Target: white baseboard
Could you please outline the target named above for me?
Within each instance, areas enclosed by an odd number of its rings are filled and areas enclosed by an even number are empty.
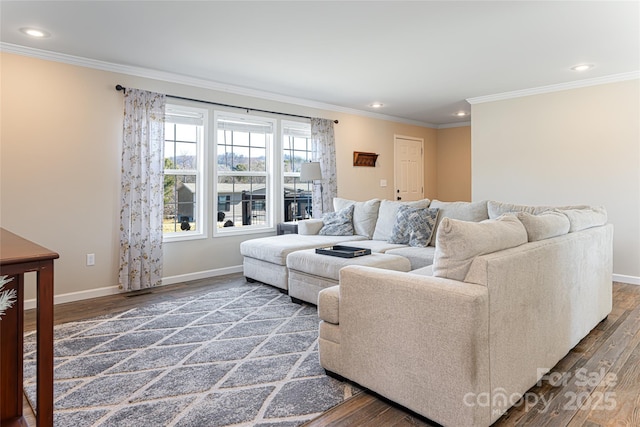
[[[118,286],[108,286],[110,287],[105,287],[88,290],[56,295],[54,297],[54,305],[76,301],[100,297],[119,293],[120,291]],[[36,298],[30,299],[24,301],[24,310],[36,308]]]
[[[238,265],[240,266],[235,266],[198,272],[166,277],[162,278],[162,285],[167,285],[185,282],[189,281],[198,280],[219,276],[241,272],[243,271],[242,265]]]
[[[174,276],[166,277],[162,279],[162,286],[219,276],[229,274],[241,272],[244,271],[242,265],[236,266]],[[94,298],[116,294],[121,292],[118,286],[109,286],[100,288],[57,295],[54,296],[54,305],[82,300]],[[24,300],[24,310],[36,308],[36,299]]]
[[[640,277],[634,276],[623,275],[617,274],[613,274],[613,281],[618,282],[635,285],[640,285]]]

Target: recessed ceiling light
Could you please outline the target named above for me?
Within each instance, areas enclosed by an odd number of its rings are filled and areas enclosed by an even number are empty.
[[[470,113],[468,113],[464,111],[460,111],[454,114],[454,115],[458,117],[464,117],[468,115]]]
[[[571,70],[575,71],[580,72],[586,71],[591,69],[595,67],[594,66],[593,64],[579,64],[572,67],[571,66]]]
[[[31,37],[36,38],[46,38],[50,37],[50,33],[46,32],[46,31],[34,28],[29,27],[25,27],[20,29],[21,32]]]
[[[383,104],[378,102],[375,102],[369,105],[373,108],[380,108],[384,105]]]

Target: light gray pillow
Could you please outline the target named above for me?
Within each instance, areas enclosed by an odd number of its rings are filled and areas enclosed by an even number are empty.
[[[460,201],[456,202],[445,202],[437,200],[433,200],[429,207],[439,209],[439,213],[434,232],[429,246],[435,246],[435,237],[437,233],[437,229],[442,219],[446,217],[459,220],[477,222],[485,220],[489,218],[487,211],[487,201],[469,202],[464,202]]]
[[[319,235],[336,236],[342,236],[353,235],[353,216],[354,206],[350,205],[345,208],[337,212],[331,212],[324,215],[322,219],[324,226],[319,230]]]
[[[586,205],[560,206],[555,207],[553,206],[544,206],[546,205],[537,206],[521,205],[496,201],[490,201],[487,202],[488,216],[490,219],[494,219],[504,214],[509,213],[526,212],[535,215],[551,210],[558,209],[585,209],[590,207]]]
[[[335,197],[333,201],[335,211],[338,211],[350,205],[354,205],[353,220],[354,234],[355,234],[367,237],[367,239],[371,239],[374,233],[377,220],[380,203],[380,199],[374,199],[363,202],[358,202],[351,200],[339,198]]]
[[[585,229],[603,225],[607,223],[608,218],[607,213],[604,207],[591,207],[586,209],[559,209],[558,211],[567,216],[570,222],[569,233],[580,231]]]
[[[570,227],[570,222],[566,215],[558,212],[551,211],[547,211],[537,215],[534,215],[527,212],[519,212],[515,214],[524,226],[527,232],[529,242],[533,242],[567,234]]]
[[[448,278],[460,281],[464,280],[475,257],[518,246],[527,243],[527,232],[522,224],[515,215],[505,215],[496,219],[479,222],[469,222],[444,217],[438,228],[436,236],[436,246],[433,265],[433,276]]]
[[[389,242],[396,244],[408,244],[414,247],[427,247],[432,235],[436,222],[438,214],[438,209],[424,208],[417,208],[404,205],[398,208],[395,222]]]
[[[430,201],[429,199],[423,199],[421,200],[408,202],[384,200],[381,201],[377,220],[373,236],[373,240],[377,240],[388,241],[390,238],[394,227],[398,208],[403,205],[420,208],[425,208],[429,207]]]

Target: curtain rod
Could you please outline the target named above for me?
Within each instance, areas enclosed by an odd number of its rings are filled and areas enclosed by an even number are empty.
[[[267,113],[287,116],[308,119],[312,119],[312,117],[287,113],[258,109],[233,105],[214,102],[190,98],[171,95],[165,95],[171,98],[208,104],[226,107],[246,110],[247,112],[251,111]],[[127,88],[119,84],[118,83],[115,87],[116,90],[125,93]],[[337,120],[332,120],[336,125],[340,122]]]

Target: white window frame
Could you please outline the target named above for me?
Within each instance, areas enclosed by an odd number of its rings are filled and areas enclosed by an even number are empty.
[[[163,242],[167,243],[190,240],[205,239],[208,237],[208,226],[209,222],[208,213],[208,201],[206,197],[208,193],[208,142],[210,140],[209,129],[209,110],[206,108],[200,108],[187,105],[181,102],[172,102],[166,104],[165,121],[167,116],[173,113],[177,115],[181,112],[185,114],[184,123],[192,122],[192,124],[196,124],[197,119],[193,118],[189,119],[190,116],[202,115],[202,131],[198,136],[199,139],[196,146],[197,170],[170,169],[169,171],[178,175],[185,174],[195,174],[197,183],[196,190],[196,218],[197,230],[189,231],[182,231],[171,233],[163,233]],[[180,123],[180,121],[170,121],[173,123]]]
[[[281,203],[283,197],[277,197],[274,187],[274,176],[276,175],[274,153],[276,153],[280,144],[277,137],[278,133],[278,120],[268,117],[214,110],[213,120],[212,165],[213,169],[212,178],[212,203],[214,215],[212,215],[213,229],[213,238],[218,237],[269,232],[275,230],[275,219],[278,214],[276,210],[276,202]],[[240,174],[224,171],[219,171],[217,162],[218,156],[218,125],[220,118],[229,118],[241,121],[254,121],[270,123],[272,127],[271,141],[267,141],[265,149],[265,172],[258,172],[244,171]],[[265,198],[267,202],[265,208],[265,224],[248,225],[240,227],[226,227],[218,228],[217,223],[218,183],[218,177],[225,176],[253,176],[266,178]]]

